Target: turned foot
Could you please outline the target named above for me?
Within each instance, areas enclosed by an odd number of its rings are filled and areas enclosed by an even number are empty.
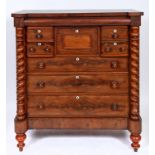
[[[141,136],[138,134],[131,134],[130,139],[132,140],[132,144],[131,145],[133,148],[136,153],[140,147],[140,144],[139,143],[141,139]]]
[[[16,135],[16,139],[18,142],[17,146],[19,149],[19,151],[23,151],[23,147],[25,146],[24,141],[26,139],[26,135],[24,134],[18,134]]]

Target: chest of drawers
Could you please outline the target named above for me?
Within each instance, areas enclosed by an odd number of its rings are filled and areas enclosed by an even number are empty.
[[[144,13],[131,10],[122,11],[118,10],[109,11],[107,10],[90,10],[85,11],[23,11],[11,14],[14,18],[14,24],[16,28],[16,42],[17,64],[17,114],[15,118],[15,129],[19,150],[22,151],[24,146],[24,141],[26,138],[25,132],[29,129],[94,129],[114,129],[129,130],[131,133],[132,146],[136,152],[140,146],[139,142],[141,138],[141,118],[139,112],[139,27],[141,24],[141,16]]]

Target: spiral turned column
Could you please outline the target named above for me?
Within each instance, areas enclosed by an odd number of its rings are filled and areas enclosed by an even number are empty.
[[[140,146],[139,144],[140,138],[141,140],[140,133],[140,125],[139,104],[139,27],[137,26],[131,26],[130,31],[130,114],[131,134],[130,139],[131,137],[132,142],[131,146],[133,147],[136,152]]]
[[[26,66],[25,61],[25,56],[24,39],[24,28],[16,28],[16,36],[17,54],[16,58],[17,60],[17,119],[19,120],[21,120],[25,119],[25,71],[26,67],[24,66]]]
[[[136,120],[140,119],[139,118],[139,27],[131,27],[130,32],[130,107],[131,105],[130,115],[131,119]]]
[[[25,73],[26,69],[25,52],[25,45],[24,41],[25,33],[25,29],[22,27],[18,27],[20,28],[16,28],[16,55],[17,53],[16,57],[17,75],[17,111],[15,129],[16,127],[16,139],[18,142],[17,146],[18,146],[20,151],[22,151],[25,144],[24,145],[24,141],[26,137],[26,136],[24,132],[26,129],[25,130],[26,122],[25,124],[26,116],[26,110],[25,106],[26,102],[25,97],[25,90],[26,80]]]

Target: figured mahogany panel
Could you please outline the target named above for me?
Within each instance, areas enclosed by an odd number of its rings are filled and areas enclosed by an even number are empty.
[[[97,27],[78,27],[74,26],[76,27],[58,27],[55,29],[56,45],[56,55],[95,55],[99,54],[99,36],[98,31],[99,33],[99,28]]]
[[[43,95],[39,96],[28,96],[28,116],[31,117],[105,117],[127,117],[128,115],[128,96],[93,96],[95,95],[89,96],[83,95],[75,96],[77,95],[64,96],[60,95],[56,96],[50,96]]]
[[[28,27],[27,30],[27,42],[52,42],[54,41],[53,37],[54,39],[53,31],[53,27]]]
[[[101,56],[116,57],[124,56],[128,56],[128,42],[119,42],[115,41],[117,42],[102,42],[101,47]]]
[[[110,40],[128,40],[129,37],[128,26],[102,26],[101,31],[101,39],[103,40],[107,40],[105,41]]]
[[[28,61],[28,73],[42,73],[61,72],[108,72],[114,72],[112,71],[119,72],[128,72],[128,59],[126,58],[106,58],[94,57],[96,58],[88,57],[56,57],[54,58],[29,58]]]
[[[54,54],[54,47],[53,43],[47,43],[37,42],[35,43],[27,43],[27,56],[30,57],[52,57]]]
[[[37,118],[29,118],[28,120],[28,124],[30,129],[74,129],[75,132],[75,129],[86,129],[87,134],[90,130],[91,129],[113,129],[127,129],[128,124],[126,123],[128,122],[127,118],[123,117],[107,117],[89,118],[54,118],[50,117],[46,118],[41,118],[35,117]]]
[[[113,94],[118,94],[122,93],[124,94],[128,93],[128,73],[116,73],[96,74],[90,74],[90,75],[86,73],[84,75],[82,74],[75,73],[72,75],[61,75],[41,76],[43,75],[37,76],[28,76],[28,80],[27,85],[28,89],[28,93],[35,92],[41,93],[52,92],[78,92],[92,92],[96,93],[99,92]]]

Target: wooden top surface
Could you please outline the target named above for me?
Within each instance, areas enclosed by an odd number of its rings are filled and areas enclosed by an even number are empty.
[[[134,10],[111,10],[107,9],[109,10],[24,10],[17,12],[13,13],[12,16],[13,17],[70,17],[74,16],[81,17],[90,16],[94,17],[101,16],[139,16],[143,15],[143,12],[141,12]]]

